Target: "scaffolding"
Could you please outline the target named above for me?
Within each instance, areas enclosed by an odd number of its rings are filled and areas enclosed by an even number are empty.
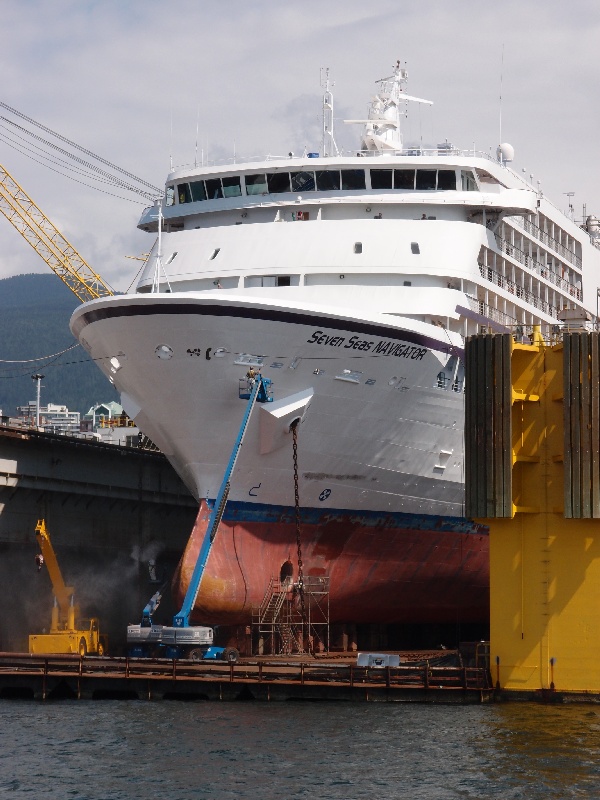
[[[256,654],[287,655],[311,652],[329,652],[329,576],[309,576],[304,578],[304,616],[298,586],[290,577],[281,580],[272,577],[260,606],[253,610],[252,624],[253,634],[253,646]]]

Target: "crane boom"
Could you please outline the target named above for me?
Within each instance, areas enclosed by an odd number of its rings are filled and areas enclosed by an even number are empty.
[[[74,592],[74,588],[65,585],[62,575],[50,537],[47,531],[44,519],[38,521],[35,531],[37,540],[52,583],[53,593],[56,599],[62,618],[66,620],[69,612],[69,608],[72,604],[72,599]]]
[[[0,164],[0,210],[55,273],[71,290],[81,302],[112,295],[114,291],[87,263],[70,243],[44,214],[4,167]]]

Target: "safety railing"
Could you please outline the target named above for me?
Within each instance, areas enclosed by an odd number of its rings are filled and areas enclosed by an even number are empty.
[[[84,696],[116,696],[129,697],[133,694],[150,699],[165,693],[172,694],[177,684],[188,689],[195,686],[197,691],[208,691],[211,684],[220,697],[226,684],[238,684],[246,693],[256,691],[261,685],[288,691],[298,687],[318,687],[322,698],[328,692],[334,698],[340,691],[357,690],[356,699],[370,699],[359,690],[419,691],[488,692],[493,688],[489,671],[485,666],[472,666],[461,663],[461,659],[452,658],[453,663],[435,663],[434,659],[415,662],[403,661],[396,667],[359,666],[354,663],[342,663],[316,659],[298,659],[268,660],[244,659],[236,664],[212,661],[200,662],[172,659],[100,658],[69,655],[36,656],[0,653],[0,697],[25,696],[25,690],[43,700],[58,696],[75,699]]]
[[[481,276],[489,281],[513,294],[518,298],[523,299],[528,303],[544,313],[557,319],[559,308],[548,303],[505,276],[486,266],[479,264],[479,268]]]
[[[520,217],[513,217],[510,222],[518,225],[528,233],[566,259],[581,270],[582,265],[581,258],[543,230],[528,220]]]
[[[499,250],[517,261],[531,271],[536,273],[546,280],[559,288],[565,293],[578,300],[582,300],[582,290],[570,283],[554,273],[544,265],[505,239],[496,234],[495,237]]]
[[[476,298],[469,295],[466,295],[471,310],[478,314],[507,327],[515,326],[518,324],[517,319],[503,312]]]

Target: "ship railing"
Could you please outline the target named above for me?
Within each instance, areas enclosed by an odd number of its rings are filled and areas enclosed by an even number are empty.
[[[498,248],[501,252],[509,256],[520,263],[531,271],[536,273],[549,282],[553,284],[572,297],[582,301],[582,293],[581,289],[567,281],[553,272],[544,265],[505,239],[496,234],[495,237]]]
[[[515,342],[522,344],[531,344],[541,339],[547,347],[563,343],[563,334],[568,333],[595,332],[600,333],[600,320],[595,320],[578,320],[567,322],[527,324],[523,323],[513,324],[507,327]],[[484,325],[480,325],[479,335],[497,335],[497,331],[488,328]]]
[[[480,315],[509,328],[518,324],[517,319],[491,306],[483,301],[469,295],[466,295],[471,310]]]
[[[576,254],[546,232],[528,220],[521,217],[512,217],[510,221],[516,224],[537,239],[551,248],[557,253],[565,258],[578,268],[582,269],[582,260]]]
[[[537,309],[550,316],[557,318],[560,309],[547,302],[505,276],[486,266],[480,263],[479,266],[480,273],[483,278],[506,290],[517,297],[524,300]]]
[[[331,157],[327,157],[327,161],[333,158],[350,158],[357,157],[378,158],[383,156],[406,157],[432,157],[443,156],[481,158],[495,163],[499,163],[497,159],[488,152],[472,149],[463,149],[451,147],[443,147],[425,148],[417,146],[397,150],[375,151],[351,149],[340,150],[338,155]],[[268,154],[260,156],[251,156],[217,159],[205,159],[202,164],[185,163],[173,167],[173,171],[180,170],[196,170],[211,167],[250,164],[261,162],[305,160],[307,157],[324,158],[320,153],[313,153],[304,152],[297,154]]]

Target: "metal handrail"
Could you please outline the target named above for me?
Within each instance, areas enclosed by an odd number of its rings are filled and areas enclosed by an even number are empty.
[[[558,317],[559,308],[552,305],[543,300],[505,276],[484,265],[479,264],[480,273],[484,279],[486,279],[498,286],[505,289],[512,294],[519,298],[525,299],[530,305],[554,318]]]
[[[500,251],[505,254],[518,261],[529,270],[538,274],[543,278],[578,300],[582,300],[582,291],[576,286],[570,283],[554,273],[534,258],[499,235],[495,234],[496,243]]]
[[[475,297],[466,294],[466,296],[472,311],[488,318],[506,327],[516,326],[518,323],[517,319],[489,305]]]
[[[537,239],[550,247],[557,253],[565,257],[573,264],[580,269],[582,268],[582,260],[575,253],[567,248],[536,225],[526,219],[519,217],[511,218],[511,222],[514,222]]]

